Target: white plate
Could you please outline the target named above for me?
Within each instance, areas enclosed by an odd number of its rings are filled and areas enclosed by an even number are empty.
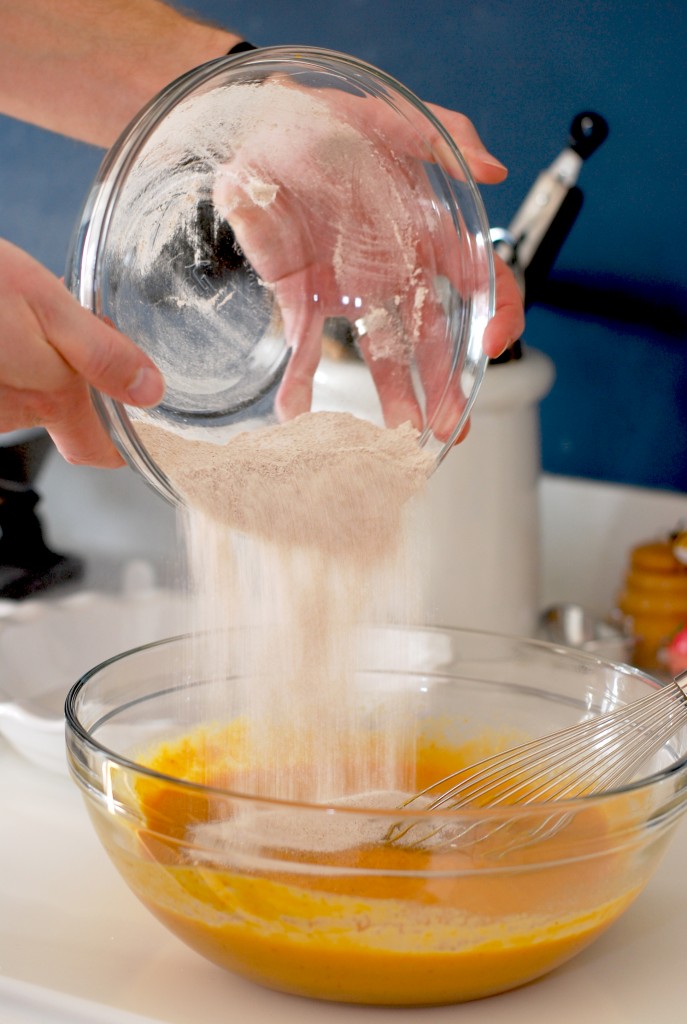
[[[138,562],[125,567],[121,592],[81,591],[62,598],[19,602],[0,602],[0,732],[23,756],[49,770],[66,772],[63,707],[68,690],[87,670],[120,652],[187,630],[186,603],[180,592],[156,587],[150,567]]]

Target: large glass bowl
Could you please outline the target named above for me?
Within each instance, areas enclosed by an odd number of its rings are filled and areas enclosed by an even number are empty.
[[[209,62],[172,83],[140,113],[109,152],[86,201],[67,264],[66,282],[80,303],[131,336],[156,362],[167,379],[165,399],[153,410],[138,411],[96,393],[96,406],[123,456],[169,499],[177,499],[174,484],[156,463],[139,428],[151,423],[196,440],[226,441],[236,432],[281,422],[306,411],[347,412],[392,428],[409,419],[419,432],[419,443],[440,461],[463,429],[484,371],[483,333],[494,308],[493,258],[485,209],[464,159],[438,120],[409,90],[379,70],[352,57],[312,48],[274,47]]]
[[[214,963],[272,988],[311,997],[357,1003],[411,1005],[459,1002],[511,989],[548,972],[589,944],[631,905],[654,871],[687,800],[687,728],[663,747],[634,783],[614,792],[560,803],[436,812],[295,803],[260,798],[237,787],[209,785],[207,766],[219,757],[226,767],[237,753],[230,739],[245,698],[239,661],[247,639],[236,637],[236,664],[221,685],[188,675],[190,639],[176,638],[130,651],[93,669],[71,691],[66,706],[68,762],[104,846],[135,894],[172,932]],[[380,629],[370,631],[367,662],[356,680],[359,702],[390,724],[399,710],[411,718],[426,776],[438,771],[448,749],[462,749],[466,758],[523,737],[541,735],[645,695],[659,684],[636,670],[545,643],[461,631]],[[424,829],[429,824],[448,830],[416,847],[388,843],[388,829],[398,821]],[[471,841],[443,841],[447,835],[471,835]]]

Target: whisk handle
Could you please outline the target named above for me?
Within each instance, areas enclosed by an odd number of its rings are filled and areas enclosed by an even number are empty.
[[[687,700],[687,670],[684,670],[676,675],[674,678],[674,683],[681,691]]]

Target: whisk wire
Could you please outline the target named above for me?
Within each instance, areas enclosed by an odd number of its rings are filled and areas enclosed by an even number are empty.
[[[687,671],[663,688],[623,708],[598,715],[582,723],[489,757],[449,775],[422,790],[403,805],[406,810],[421,805],[423,812],[532,803],[576,797],[613,788],[631,780],[641,766],[687,722]],[[494,837],[503,825],[493,824],[487,833],[473,821],[451,834],[464,845]],[[555,813],[541,822],[530,834],[539,838],[557,831],[566,814]],[[390,828],[389,840],[398,841],[419,827],[416,822],[399,823]],[[417,846],[443,831],[446,826],[426,824],[421,830],[421,837],[407,845]]]
[[[603,780],[608,769],[612,778],[618,779],[616,754],[627,766],[619,773],[625,777],[628,770],[635,770],[657,746],[666,741],[687,719],[687,702],[681,690],[667,686],[660,694],[653,694],[625,708],[603,714],[588,721],[485,759],[427,787],[404,806],[409,806],[418,797],[439,791],[431,809],[463,807],[467,803],[487,802],[491,805],[512,802],[519,793],[523,793],[522,803],[541,798],[541,790],[533,785],[545,774],[555,770],[556,776],[545,789],[549,793],[561,776],[575,775],[564,787],[569,795],[586,791],[594,782]],[[596,773],[594,752],[598,752],[602,771]],[[442,789],[452,778],[458,780],[448,790]],[[633,740],[628,750],[623,741],[631,736]],[[666,709],[675,706],[675,714],[666,715]],[[636,738],[638,729],[643,737],[639,745]]]

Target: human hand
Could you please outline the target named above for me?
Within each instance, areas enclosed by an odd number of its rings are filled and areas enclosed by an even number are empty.
[[[499,356],[522,336],[525,326],[524,309],[521,291],[513,272],[496,254],[494,258],[496,303],[495,313],[486,329],[483,342],[486,355],[491,358]],[[431,103],[425,104],[446,129],[465,159],[475,180],[480,184],[496,184],[504,180],[508,170],[486,150],[473,124],[463,115]],[[450,165],[445,168],[450,172]]]
[[[328,317],[346,317],[357,331],[357,341],[375,382],[387,425],[394,426],[408,420],[420,430],[424,423],[411,374],[413,361],[420,373],[425,399],[425,417],[442,440],[450,436],[466,402],[457,385],[450,390],[454,400],[446,400],[445,387],[451,372],[452,351],[447,314],[435,287],[439,278],[447,279],[458,294],[470,292],[470,282],[460,278],[468,262],[448,212],[439,212],[424,162],[432,159],[457,178],[463,172],[439,129],[430,139],[431,153],[410,119],[403,138],[385,102],[335,91],[314,93],[274,79],[261,85],[261,101],[274,105],[275,115],[267,135],[252,127],[233,159],[219,170],[213,199],[263,283],[274,291],[291,355],[277,398],[277,411],[284,420],[310,409],[313,378],[320,359],[323,325]],[[497,311],[483,337],[488,356],[498,355],[523,329],[522,301],[512,274],[499,260],[497,268]],[[461,150],[476,180],[487,184],[502,180],[507,170],[485,150],[472,123],[461,115],[435,106],[431,108]]]
[[[91,403],[89,385],[126,404],[146,406],[160,402],[164,389],[163,379],[152,362],[132,341],[81,307],[57,278],[25,252],[0,239],[0,432],[37,426],[45,426],[66,461],[110,468],[124,464]]]

